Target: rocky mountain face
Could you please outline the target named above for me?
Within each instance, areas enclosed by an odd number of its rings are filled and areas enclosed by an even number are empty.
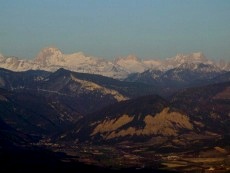
[[[229,94],[230,82],[189,89],[176,93],[171,99],[166,100],[156,95],[147,96],[121,102],[109,106],[88,115],[76,124],[72,130],[62,135],[57,141],[65,141],[81,143],[104,144],[108,144],[137,143],[142,142],[142,145],[147,144],[158,150],[177,150],[204,145],[208,146],[211,145],[217,141],[225,138],[229,134],[229,130],[228,126],[230,121],[230,99]]]
[[[181,91],[172,96],[171,102],[173,106],[175,106],[184,111],[186,111],[193,117],[195,121],[199,121],[199,122],[203,121],[203,125],[199,124],[202,126],[205,124],[209,124],[209,128],[207,125],[206,129],[222,133],[223,134],[229,134],[229,130],[228,125],[230,121],[230,81],[222,83],[214,84],[206,86],[191,88]]]
[[[52,47],[42,49],[35,58],[34,60],[25,60],[19,59],[15,57],[4,57],[2,54],[0,57],[0,67],[11,70],[16,71],[36,70],[55,71],[60,68],[63,68],[72,71],[85,73],[96,74],[119,79],[124,79],[128,77],[128,75],[135,73],[142,73],[146,71],[153,71],[157,70],[164,72],[177,68],[181,68],[181,66],[186,66],[186,64],[194,64],[193,68],[197,68],[200,64],[208,65],[216,68],[216,71],[230,71],[230,62],[221,61],[217,62],[207,59],[203,53],[192,53],[187,55],[179,54],[174,57],[168,58],[164,60],[158,60],[154,59],[144,60],[138,58],[134,55],[130,55],[126,57],[121,57],[111,61],[91,56],[88,56],[81,52],[70,54],[63,54],[58,48]]]
[[[103,142],[114,142],[131,141],[135,142],[139,141],[145,142],[159,136],[175,136],[177,135],[186,129],[192,130],[193,128],[188,116],[178,110],[174,108],[170,107],[167,101],[158,96],[147,96],[140,98],[119,103],[109,107],[105,108],[98,112],[89,115],[89,118],[86,118],[77,131],[79,133],[74,137],[78,137],[80,141]],[[71,133],[72,135],[75,133]]]
[[[153,121],[157,121],[162,118],[165,121],[172,121],[169,116],[178,116],[179,119],[186,119],[185,123],[182,127],[189,124],[188,128],[195,127],[189,130],[195,130],[196,124],[191,123],[196,120],[200,125],[203,119],[193,119],[202,111],[207,115],[212,114],[210,110],[215,108],[219,111],[218,116],[223,111],[226,118],[229,111],[225,106],[223,110],[215,107],[225,102],[227,106],[228,102],[218,99],[213,99],[208,96],[204,96],[195,94],[190,95],[190,93],[195,93],[195,91],[201,94],[214,94],[215,89],[208,92],[203,89],[196,88],[190,91],[175,94],[172,100],[165,100],[158,96],[152,98],[151,94],[159,94],[164,96],[168,92],[167,98],[171,93],[164,88],[156,87],[158,85],[149,85],[141,83],[129,82],[121,81],[98,75],[74,72],[63,69],[52,72],[32,70],[23,72],[17,72],[1,69],[0,74],[1,98],[1,119],[17,130],[27,133],[49,135],[60,132],[65,131],[67,127],[71,127],[76,123],[85,124],[81,121],[87,121],[86,127],[92,127],[89,135],[96,136],[121,136],[125,137],[136,136],[142,137],[147,135],[145,132],[146,122]],[[189,66],[192,70],[183,75],[186,77],[191,72],[190,80],[196,74],[198,79],[202,78],[201,73],[210,69],[210,65],[197,65],[190,64]],[[214,83],[218,86],[220,82],[224,82],[229,81],[229,72],[219,75],[218,77],[212,78],[216,71],[210,70],[208,83]],[[123,134],[118,131],[114,132],[113,130],[105,131],[97,130],[106,128],[111,125],[115,123],[116,128],[121,128]],[[172,122],[170,127],[163,126],[159,129],[154,134],[177,125],[177,122]],[[168,80],[168,88],[172,88],[172,83],[178,79],[171,76]],[[160,76],[166,76],[166,74],[160,71],[151,71],[155,73],[155,80]],[[120,127],[132,122],[139,125],[123,129]],[[182,76],[179,69],[189,68],[186,66],[181,66],[176,69],[172,69],[172,73],[178,72]],[[178,134],[174,130],[166,132],[162,135]],[[196,101],[207,97],[207,100],[194,104]],[[207,113],[202,109],[209,104]],[[198,112],[188,112],[191,107],[193,111],[198,109]],[[99,121],[105,125],[100,127],[100,123],[96,126]],[[82,130],[83,135],[88,130]],[[187,105],[192,99],[190,107]],[[188,94],[191,98],[185,98]],[[193,70],[199,74],[192,73]],[[142,98],[139,99],[140,96],[147,96]],[[181,128],[177,127],[180,133]],[[210,87],[218,88],[214,85]],[[120,122],[126,124],[119,125]],[[106,139],[113,137],[103,137]],[[218,91],[224,88],[220,87]],[[226,93],[230,92],[226,89]],[[157,115],[158,118],[153,118]],[[147,132],[152,135],[153,133]]]
[[[87,114],[100,109],[108,105],[123,101],[143,95],[147,95],[156,92],[156,89],[152,86],[144,84],[125,82],[102,76],[83,73],[72,72],[64,69],[60,69],[54,72],[31,70],[23,72],[15,72],[4,69],[0,69],[0,118],[10,126],[21,133],[30,134],[39,138],[52,135],[57,134],[69,128]]]
[[[157,88],[151,85],[144,84],[140,83],[120,81],[112,78],[106,77],[99,75],[83,73],[73,72],[62,68],[54,72],[50,72],[38,70],[31,70],[23,72],[15,72],[8,70],[4,69],[0,69],[0,87],[9,90],[32,90],[35,92],[41,92],[54,93],[62,95],[79,95],[89,93],[98,93],[102,98],[102,95],[111,96],[114,100],[118,100],[117,97],[125,97],[118,101],[125,99],[136,97],[143,95],[148,95],[148,94],[156,92]]]

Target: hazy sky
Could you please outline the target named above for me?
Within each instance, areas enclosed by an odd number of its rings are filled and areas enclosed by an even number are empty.
[[[65,54],[81,51],[89,55],[106,58],[114,58],[118,56],[125,56],[129,54],[135,54],[141,58],[165,58],[173,56],[179,53],[188,53],[200,51],[212,59],[221,58],[228,60],[230,59],[230,0],[0,0],[0,52],[4,55],[11,55],[28,58],[34,58],[43,47],[56,46]]]

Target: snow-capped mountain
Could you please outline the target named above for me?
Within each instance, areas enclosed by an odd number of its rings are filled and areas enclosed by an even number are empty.
[[[126,57],[122,57],[115,59],[114,63],[117,65],[121,66],[124,69],[130,74],[133,73],[141,73],[149,69],[158,69],[162,64],[162,62],[161,61],[152,59],[148,60],[142,60],[138,58],[134,55],[129,55]]]
[[[57,69],[64,68],[72,71],[79,72],[95,74],[98,74],[110,77],[117,78],[123,78],[125,77],[129,74],[119,66],[111,62],[104,59],[88,56],[81,52],[70,54],[63,54],[58,48],[50,47],[49,48],[45,48],[38,53],[34,60],[21,60],[15,57],[3,57],[3,55],[0,59],[0,67],[15,71],[25,71],[31,69],[35,70],[56,71]]]
[[[176,63],[180,64],[185,63],[203,63],[212,64],[212,62],[206,58],[204,54],[202,52],[198,52],[196,53],[192,53],[187,55],[181,54],[177,54],[175,57],[169,58],[166,59],[166,62],[171,63]]]
[[[120,66],[126,70],[126,71],[130,73],[141,72],[145,71],[147,68],[141,60],[139,59],[134,55],[130,55],[126,57],[117,58],[114,62],[116,64]]]
[[[191,59],[187,59],[182,57],[173,58],[165,61],[172,61],[171,65],[177,61],[178,65],[175,64],[176,67],[166,70],[147,70],[141,73],[136,73],[130,74],[127,78],[123,79],[126,81],[133,82],[139,82],[148,84],[152,84],[156,86],[160,86],[166,88],[170,87],[172,90],[172,88],[176,89],[186,87],[190,87],[204,84],[209,83],[211,79],[212,80],[218,78],[218,76],[226,74],[227,72],[219,67],[217,65],[210,61],[201,57],[194,60],[198,60],[193,62]],[[224,80],[227,81],[229,80]]]
[[[161,81],[163,78],[163,80],[176,82],[176,81],[184,83],[190,83],[199,80],[205,80],[213,78],[217,76],[222,73],[222,70],[213,64],[209,64],[197,63],[199,64],[193,63],[184,63],[180,65],[180,66],[173,69],[171,69],[167,71],[161,76]]]
[[[104,75],[105,76],[116,78],[122,78],[127,75],[127,74],[128,73],[118,66],[117,66],[111,62],[104,59],[88,56],[81,52],[70,54],[62,54],[60,50],[56,48],[45,48],[38,54],[34,61],[38,64],[41,65],[41,69],[54,71],[60,68],[64,68],[73,71],[87,73]]]
[[[230,63],[229,61],[221,60],[217,61],[208,59],[202,52],[195,52],[197,53],[185,54],[178,54],[174,57],[168,58],[164,61],[162,61],[162,67],[163,67],[168,70],[168,69],[172,69],[180,66],[183,64],[204,64],[211,65],[215,66],[216,70],[230,71]]]
[[[104,59],[91,56],[88,56],[81,52],[70,54],[63,54],[58,48],[52,47],[48,47],[40,51],[36,57],[32,60],[23,60],[16,57],[5,57],[0,54],[0,67],[3,68],[15,71],[24,71],[32,69],[36,70],[55,71],[60,68],[64,68],[71,71],[103,75],[104,76],[120,79],[124,79],[129,75],[133,73],[141,73],[148,70],[156,70],[165,71],[179,67],[183,64],[184,67],[186,63],[189,69],[189,64],[193,64],[194,68],[198,67],[198,64],[203,64],[212,65],[216,67],[216,71],[221,70],[230,71],[230,62],[223,62],[225,61],[216,62],[212,61],[205,57],[203,53],[197,52],[199,53],[183,54],[179,54],[174,57],[168,58],[164,60],[158,60],[154,59],[144,60],[138,58],[134,55],[130,55],[126,57],[121,57],[111,61]]]

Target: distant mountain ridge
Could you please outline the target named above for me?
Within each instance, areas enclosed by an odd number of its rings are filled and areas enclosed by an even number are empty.
[[[138,58],[134,55],[130,55],[126,57],[121,57],[111,61],[104,59],[91,56],[88,56],[81,52],[70,54],[63,54],[58,48],[52,47],[48,47],[40,51],[34,60],[23,60],[16,57],[5,57],[2,55],[0,55],[0,67],[14,71],[39,70],[51,71],[55,71],[60,68],[62,68],[73,71],[78,72],[89,73],[94,74],[98,74],[109,77],[120,79],[124,79],[129,75],[133,73],[142,73],[148,70],[155,70],[166,71],[172,69],[177,68],[183,64],[206,64],[215,66],[219,70],[226,71],[230,71],[230,62],[221,61],[219,62],[215,62],[206,58],[204,54],[200,52],[196,53],[186,54],[179,54],[174,57],[168,58],[164,60],[158,60],[154,59],[144,60]]]
[[[229,72],[222,70],[214,64],[194,63],[183,63],[177,67],[170,69],[166,71],[154,70],[148,70],[141,73],[133,73],[129,75],[126,79],[123,80],[133,82],[138,82],[150,84],[164,87],[168,87],[172,89],[175,88],[179,88],[195,86],[201,85],[209,83],[215,83],[214,79],[215,80],[218,81],[219,79],[218,78],[224,74],[226,79],[223,79],[223,81],[227,81],[229,80],[227,77]]]

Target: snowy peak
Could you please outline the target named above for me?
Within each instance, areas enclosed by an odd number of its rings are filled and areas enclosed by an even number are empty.
[[[35,59],[35,63],[36,62],[42,65],[47,65],[56,64],[58,62],[63,60],[63,56],[61,51],[57,48],[53,47],[47,47],[49,48],[45,48],[39,52]]]
[[[187,63],[208,63],[208,61],[205,55],[201,52],[196,52],[198,53],[193,53],[185,55],[186,54],[177,54],[175,57],[169,58],[165,61],[171,62],[180,63],[178,64]]]
[[[79,72],[95,74],[98,74],[115,78],[123,78],[127,76],[127,72],[124,71],[121,67],[117,66],[111,62],[104,59],[97,58],[92,56],[87,56],[82,52],[75,53],[71,54],[62,54],[62,53],[58,48],[50,47],[51,48],[46,48],[41,51],[37,56],[34,61],[39,67],[38,68],[43,70],[54,71],[60,68],[64,68],[72,71]]]
[[[176,56],[162,60],[158,60],[154,59],[144,60],[140,59],[134,55],[129,55],[126,57],[121,57],[111,61],[104,59],[91,56],[88,56],[81,52],[74,53],[70,54],[63,54],[58,48],[54,47],[48,47],[41,50],[38,54],[34,60],[21,60],[17,58],[13,57],[5,57],[0,54],[0,67],[14,71],[24,71],[32,69],[35,70],[56,71],[57,69],[62,68],[72,71],[93,74],[97,74],[118,79],[125,79],[129,74],[136,73],[141,73],[147,70],[159,70],[164,72],[168,70],[180,67],[187,68],[194,70],[199,66],[193,64],[199,64],[214,65],[216,69],[220,70],[230,71],[230,62],[223,62],[225,61],[218,62],[212,61],[206,58],[204,54],[200,52],[188,54],[177,54]]]
[[[144,71],[148,69],[147,68],[144,63],[140,60],[134,55],[129,55],[129,56],[121,58],[119,58],[115,60],[115,64],[122,67],[124,69],[129,73],[132,73],[139,72],[139,73]]]
[[[188,70],[196,72],[201,72],[205,73],[214,72],[221,72],[221,69],[215,65],[213,64],[196,63],[195,63],[185,63],[181,64],[178,68],[178,70]]]
[[[162,61],[161,67],[163,70],[167,70],[171,69],[176,68],[185,63],[190,64],[201,64],[199,63],[206,64],[213,64],[215,63],[207,59],[205,55],[201,52],[196,52],[198,53],[184,54],[178,54],[174,57],[168,58],[167,59]]]

